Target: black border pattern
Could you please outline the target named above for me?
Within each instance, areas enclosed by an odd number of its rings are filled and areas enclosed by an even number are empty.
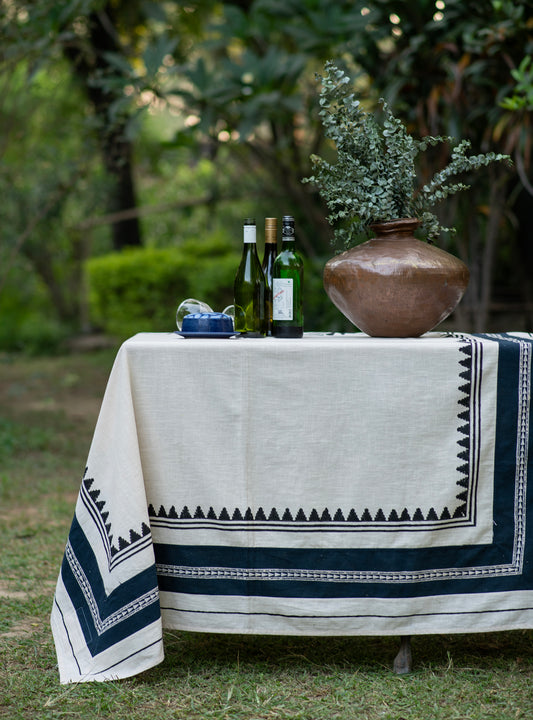
[[[130,529],[128,540],[120,535],[115,542],[109,517],[109,512],[105,510],[106,502],[100,499],[101,490],[94,488],[95,479],[86,477],[89,468],[86,468],[80,489],[80,498],[92,518],[99,533],[107,556],[109,571],[152,543],[151,529],[144,521],[138,530]]]

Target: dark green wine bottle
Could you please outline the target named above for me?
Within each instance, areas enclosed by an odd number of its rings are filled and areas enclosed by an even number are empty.
[[[273,273],[274,263],[278,253],[277,244],[277,218],[265,218],[265,237],[264,254],[262,264],[262,268],[265,280],[265,300],[268,329],[268,334],[272,334],[272,300],[273,296],[272,287]]]
[[[257,253],[256,242],[256,228],[255,219],[247,217],[244,221],[243,234],[243,251],[239,267],[235,279],[234,286],[235,330],[250,337],[260,337],[266,335],[267,329],[267,321],[265,307],[265,285],[264,276]]]
[[[303,336],[303,260],[296,250],[294,220],[293,216],[284,216],[282,222],[282,244],[281,251],[274,262],[273,281],[273,336],[283,338],[295,338]]]

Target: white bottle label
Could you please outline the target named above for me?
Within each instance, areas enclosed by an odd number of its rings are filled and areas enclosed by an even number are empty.
[[[256,243],[256,225],[244,225],[243,230],[243,239],[244,243]]]
[[[293,278],[273,278],[273,320],[285,321],[288,320],[293,320]]]

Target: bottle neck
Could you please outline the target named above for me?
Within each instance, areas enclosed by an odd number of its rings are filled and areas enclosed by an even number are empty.
[[[282,250],[295,250],[296,248],[296,244],[294,236],[290,237],[283,237],[282,240]]]
[[[295,250],[295,236],[294,223],[290,217],[291,222],[283,222],[282,229],[282,250]]]
[[[270,245],[277,245],[277,218],[265,218],[265,248]]]

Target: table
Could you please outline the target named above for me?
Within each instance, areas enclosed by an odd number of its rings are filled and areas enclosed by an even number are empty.
[[[533,576],[530,555],[533,509],[528,483],[530,464],[530,401],[533,334],[474,335],[432,332],[418,339],[379,339],[357,333],[342,335],[307,334],[301,339],[185,339],[173,333],[135,335],[120,347],[109,379],[88,456],[56,590],[51,619],[61,683],[124,678],[154,666],[164,658],[163,628],[230,633],[316,635],[397,635],[504,630],[533,627]]]

